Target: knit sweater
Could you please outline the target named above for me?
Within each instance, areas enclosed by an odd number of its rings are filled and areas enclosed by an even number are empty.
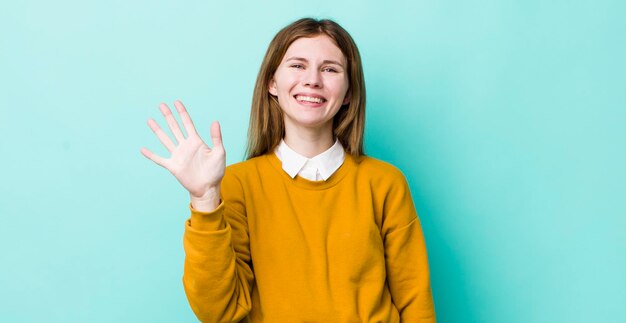
[[[300,177],[290,178],[281,168],[281,162],[273,152],[227,167],[221,186],[221,203],[213,212],[200,212],[191,208],[191,217],[185,224],[184,247],[186,253],[183,283],[191,308],[202,322],[436,322],[431,292],[425,243],[407,183],[402,173],[392,165],[369,157],[353,157],[347,154],[343,165],[326,181],[314,182]]]

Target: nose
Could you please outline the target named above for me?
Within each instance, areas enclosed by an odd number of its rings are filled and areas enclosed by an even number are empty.
[[[304,76],[303,82],[305,86],[307,86],[315,88],[321,88],[322,86],[322,80],[321,76],[320,71],[310,68]]]

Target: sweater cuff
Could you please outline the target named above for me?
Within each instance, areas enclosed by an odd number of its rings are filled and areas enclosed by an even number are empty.
[[[222,200],[216,209],[210,212],[204,212],[194,209],[190,202],[189,207],[191,212],[191,216],[187,224],[197,231],[216,231],[224,229],[226,225],[224,218],[224,201]]]

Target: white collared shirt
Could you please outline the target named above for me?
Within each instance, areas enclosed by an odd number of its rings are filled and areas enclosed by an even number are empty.
[[[297,153],[292,149],[282,140],[275,150],[275,154],[282,163],[282,168],[287,174],[293,178],[297,175],[312,181],[317,181],[326,180],[343,164],[345,157],[344,148],[338,139],[329,149],[310,159]]]

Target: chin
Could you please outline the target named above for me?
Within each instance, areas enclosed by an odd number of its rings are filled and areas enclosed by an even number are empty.
[[[296,126],[310,128],[322,128],[329,124],[330,123],[332,123],[332,118],[331,120],[327,120],[308,118],[300,118],[298,119],[294,119],[290,120],[290,123],[294,124]]]

